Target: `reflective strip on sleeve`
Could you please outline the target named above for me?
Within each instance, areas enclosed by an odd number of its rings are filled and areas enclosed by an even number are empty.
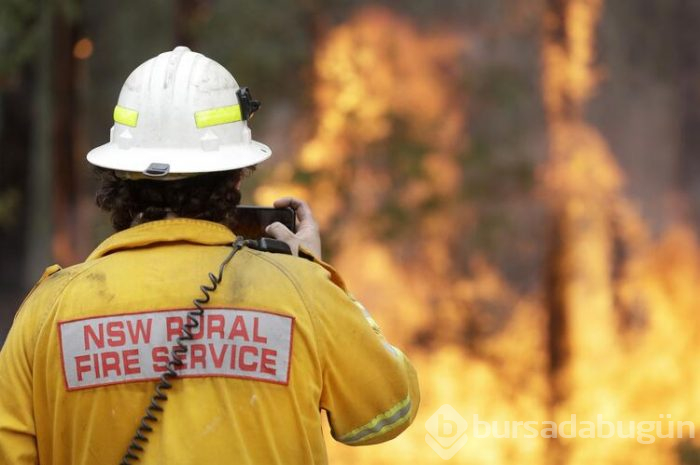
[[[138,112],[134,110],[123,107],[117,105],[114,110],[113,117],[115,122],[128,126],[132,127],[136,127],[138,118]]]
[[[240,105],[237,104],[229,106],[216,108],[208,110],[199,111],[194,114],[197,128],[201,128],[235,122],[242,120]]]
[[[388,431],[408,420],[411,409],[411,401],[409,395],[406,398],[387,411],[377,416],[366,424],[337,439],[342,443],[349,444],[371,439]]]

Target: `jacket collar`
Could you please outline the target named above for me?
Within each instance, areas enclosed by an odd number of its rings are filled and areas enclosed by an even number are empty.
[[[207,221],[185,218],[175,218],[144,223],[116,233],[105,240],[89,255],[86,261],[94,260],[119,250],[136,248],[158,243],[181,241],[206,245],[226,245],[232,243],[236,237],[232,231],[225,226],[217,223]]]

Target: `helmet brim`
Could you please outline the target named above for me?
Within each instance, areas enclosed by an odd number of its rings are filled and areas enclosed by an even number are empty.
[[[88,153],[87,160],[92,164],[99,167],[121,171],[142,173],[153,163],[165,164],[169,165],[169,173],[203,173],[232,170],[252,166],[265,160],[271,156],[272,152],[267,145],[252,140],[250,144],[235,144],[220,146],[218,150],[210,151],[205,151],[189,148],[155,148],[133,147],[124,150],[111,142],[95,148]]]

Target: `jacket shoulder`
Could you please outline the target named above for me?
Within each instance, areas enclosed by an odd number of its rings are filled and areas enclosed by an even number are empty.
[[[345,283],[338,271],[329,264],[319,259],[308,253],[305,253],[298,257],[290,255],[270,253],[253,250],[249,250],[251,254],[274,267],[294,281],[298,281],[307,283],[315,281],[330,282],[344,291],[347,292]]]
[[[65,268],[55,264],[47,267],[26,296],[19,308],[15,316],[16,319],[29,308],[39,307],[47,310],[51,308],[70,281],[87,267],[91,266],[85,263],[81,263]]]

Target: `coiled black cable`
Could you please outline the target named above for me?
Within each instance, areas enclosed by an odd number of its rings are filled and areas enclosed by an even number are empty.
[[[150,424],[159,421],[154,413],[164,411],[160,403],[169,399],[165,391],[172,387],[171,379],[178,377],[176,369],[184,364],[183,358],[190,348],[184,343],[193,339],[193,330],[199,327],[204,310],[203,305],[210,301],[210,293],[217,289],[222,280],[224,268],[238,251],[250,242],[239,236],[231,245],[232,249],[219,267],[218,275],[209,272],[208,277],[211,283],[210,285],[201,285],[200,287],[203,297],[194,299],[193,304],[197,309],[187,312],[187,321],[182,327],[180,336],[176,339],[176,345],[171,348],[166,371],[162,374],[158,383],[154,388],[155,392],[151,399],[144,415],[119,465],[130,465],[130,460],[140,460],[139,453],[144,451],[143,443],[148,442],[147,434],[154,430]]]

